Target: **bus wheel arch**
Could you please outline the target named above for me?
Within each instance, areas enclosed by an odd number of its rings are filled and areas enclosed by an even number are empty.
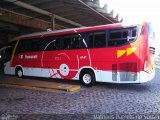
[[[15,74],[18,78],[22,78],[24,76],[22,67],[18,66],[15,68]]]
[[[79,80],[81,81],[82,85],[89,87],[93,86],[94,84],[95,86],[96,80],[95,74],[94,70],[93,70],[90,68],[85,68],[81,70],[80,73]]]

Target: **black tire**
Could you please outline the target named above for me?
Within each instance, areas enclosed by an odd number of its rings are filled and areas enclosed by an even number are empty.
[[[16,71],[16,75],[18,78],[22,78],[23,76],[23,70],[21,68],[17,68]]]
[[[92,87],[91,86],[95,85],[96,81],[95,79],[95,75],[94,72],[93,72],[90,70],[85,70],[84,72],[83,70],[80,76],[80,81],[83,83],[81,84],[88,87]]]

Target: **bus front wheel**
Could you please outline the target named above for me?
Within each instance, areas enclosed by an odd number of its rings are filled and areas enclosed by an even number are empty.
[[[95,82],[95,77],[94,72],[93,72],[90,70],[85,70],[84,72],[83,70],[80,76],[80,79],[82,83],[82,85],[89,87],[93,86],[94,85],[96,81]]]
[[[16,75],[18,78],[22,78],[23,76],[23,70],[21,68],[17,68],[16,71]]]

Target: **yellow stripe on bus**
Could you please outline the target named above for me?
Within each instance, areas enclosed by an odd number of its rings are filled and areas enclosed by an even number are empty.
[[[118,58],[125,54],[126,52],[126,50],[117,50],[117,58]]]
[[[11,68],[12,64],[14,58],[15,52],[19,42],[19,41],[18,39],[13,50],[11,57],[10,64],[10,66]]]
[[[130,47],[132,48],[128,48],[125,50],[117,50],[117,58],[120,58],[122,55],[127,54],[127,56],[131,55],[133,53],[137,50],[137,47]]]
[[[137,48],[135,47],[131,47],[133,48],[127,48],[127,56],[132,54],[132,53],[136,51]]]

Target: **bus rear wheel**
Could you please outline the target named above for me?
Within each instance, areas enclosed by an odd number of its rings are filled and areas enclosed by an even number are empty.
[[[82,83],[82,85],[89,87],[93,86],[94,85],[96,81],[95,82],[95,77],[94,73],[90,70],[86,70],[82,72],[80,76],[80,79]]]
[[[21,68],[17,68],[16,71],[16,75],[18,78],[22,78],[23,76],[23,70]]]

